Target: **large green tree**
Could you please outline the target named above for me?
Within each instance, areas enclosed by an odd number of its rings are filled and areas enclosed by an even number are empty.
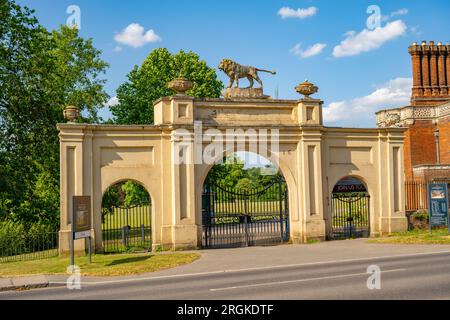
[[[200,59],[196,53],[180,51],[175,54],[170,53],[166,48],[158,48],[151,52],[140,67],[135,66],[128,76],[128,81],[121,85],[117,90],[118,104],[110,108],[114,117],[114,122],[120,124],[153,124],[153,102],[161,97],[173,95],[173,91],[167,88],[168,82],[179,76],[186,77],[194,83],[193,89],[187,92],[188,95],[201,98],[204,97],[219,97],[223,86],[222,82],[218,80],[215,70],[207,66],[206,62]]]
[[[29,223],[40,221],[56,224],[59,216],[59,145],[56,124],[64,121],[62,114],[63,108],[68,105],[76,105],[81,109],[84,122],[98,122],[97,109],[109,98],[103,89],[104,80],[100,78],[108,65],[99,58],[101,52],[93,47],[92,41],[80,38],[77,30],[63,26],[57,30],[50,32],[40,25],[32,10],[18,5],[13,0],[0,0],[0,173],[0,219],[9,219]]]

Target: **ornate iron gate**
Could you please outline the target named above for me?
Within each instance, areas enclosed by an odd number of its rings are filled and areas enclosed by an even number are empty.
[[[281,177],[272,181],[265,187],[249,190],[242,190],[220,186],[208,180],[205,184],[202,199],[203,231],[202,248],[225,248],[275,244],[289,241],[289,225],[288,192],[285,180]]]
[[[103,249],[105,253],[120,252],[136,249],[147,250],[151,247],[151,202],[143,202],[136,205],[130,206],[113,206],[112,208],[108,208],[102,216],[102,231]]]
[[[368,237],[370,234],[370,221],[369,217],[370,197],[367,193],[351,193],[345,194],[337,193],[333,193],[332,198],[332,239],[338,239],[355,238]]]

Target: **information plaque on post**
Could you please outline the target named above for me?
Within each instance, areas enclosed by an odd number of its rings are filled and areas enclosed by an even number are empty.
[[[428,194],[429,216],[429,220],[430,232],[433,227],[448,227],[450,231],[449,221],[448,198],[448,193],[447,184],[428,184]]]
[[[71,265],[74,265],[74,240],[88,238],[89,263],[91,260],[91,200],[91,196],[73,196],[72,228],[71,237]]]

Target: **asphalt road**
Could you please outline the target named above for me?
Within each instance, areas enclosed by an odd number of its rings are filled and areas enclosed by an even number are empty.
[[[183,274],[144,278],[115,280],[83,283],[81,290],[69,290],[65,287],[53,287],[28,291],[0,293],[0,299],[113,299],[230,299],[235,300],[250,299],[450,299],[450,252],[443,253],[419,253],[367,259],[351,259],[339,261],[318,262],[285,266],[261,267],[226,272],[222,271],[208,272],[196,274]],[[378,266],[381,271],[381,289],[368,290],[367,283],[369,276],[366,269],[372,265]]]

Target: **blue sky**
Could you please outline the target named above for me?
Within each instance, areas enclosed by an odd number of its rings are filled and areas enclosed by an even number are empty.
[[[278,71],[276,76],[262,75],[266,93],[274,97],[277,87],[280,98],[296,99],[295,86],[306,79],[319,86],[320,92],[315,96],[324,100],[325,124],[330,126],[375,127],[374,113],[377,109],[408,104],[411,82],[411,64],[407,49],[412,42],[426,40],[450,42],[448,12],[450,12],[450,2],[446,0],[410,1],[319,0],[227,1],[185,0],[131,0],[127,1],[111,0],[92,1],[82,0],[18,0],[19,4],[35,9],[40,22],[48,28],[53,29],[66,22],[70,15],[66,9],[71,5],[77,5],[81,11],[81,36],[94,39],[95,46],[103,51],[102,58],[111,65],[107,73],[106,91],[113,97],[118,86],[126,80],[126,76],[135,65],[140,65],[151,50],[158,47],[165,47],[174,52],[182,49],[197,52],[211,67],[216,67],[221,59],[227,57],[244,64]],[[381,11],[381,19],[379,27],[366,24],[370,14],[366,12],[370,5],[378,5]],[[105,119],[110,115],[106,106],[100,113]],[[220,79],[226,82],[227,77],[218,71]]]

